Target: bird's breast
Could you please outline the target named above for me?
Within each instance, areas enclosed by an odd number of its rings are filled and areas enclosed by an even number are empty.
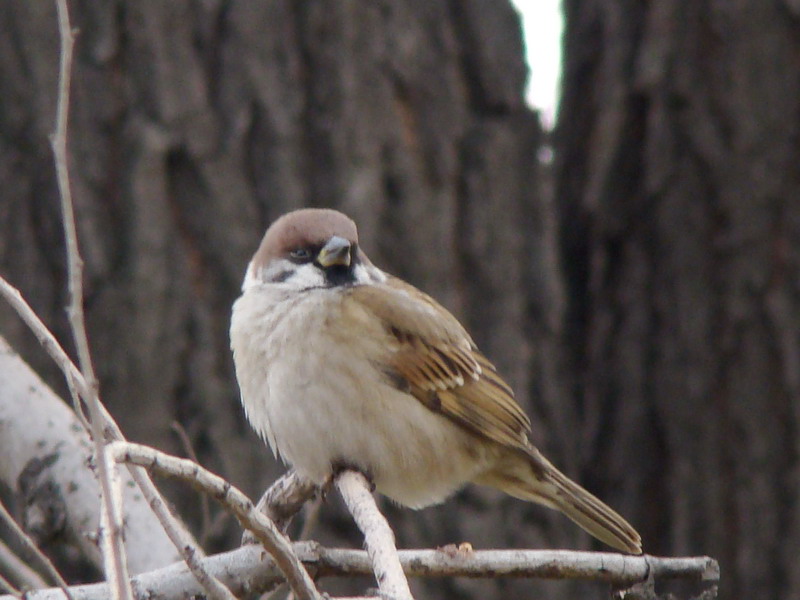
[[[355,466],[372,477],[379,491],[403,504],[417,507],[441,501],[486,466],[486,457],[480,456],[473,437],[444,417],[429,410],[411,395],[398,388],[387,376],[380,363],[391,350],[388,336],[384,337],[365,314],[350,314],[340,292],[318,289],[318,293],[282,298],[274,294],[244,294],[234,306],[231,330],[232,345],[244,410],[255,429],[267,440],[275,453],[310,478],[320,483],[338,466]]]

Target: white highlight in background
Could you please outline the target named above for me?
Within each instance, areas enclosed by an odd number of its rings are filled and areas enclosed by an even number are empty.
[[[560,87],[561,65],[561,40],[563,29],[563,19],[561,9],[561,0],[511,0],[522,17],[529,75],[526,93],[526,98],[529,104],[540,111],[543,124],[548,129],[553,127],[556,119]]]

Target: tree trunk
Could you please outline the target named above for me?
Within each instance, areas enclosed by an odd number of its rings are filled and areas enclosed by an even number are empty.
[[[100,488],[93,470],[88,467],[93,461],[91,440],[70,406],[54,394],[19,357],[0,335],[0,471],[0,483],[16,488],[17,511],[26,530],[39,545],[61,536],[79,549],[82,557],[98,568],[102,568],[102,556],[95,537],[86,535],[100,526]],[[166,534],[127,470],[123,466],[119,471],[120,487],[124,496],[125,524],[125,541],[128,570],[132,575],[160,568],[182,558]]]
[[[800,374],[800,227],[800,179],[798,129],[800,125],[799,14],[797,2],[650,2],[572,0],[565,3],[567,19],[564,88],[556,145],[561,240],[566,276],[571,363],[581,414],[585,482],[592,483],[640,527],[647,552],[663,554],[710,554],[721,560],[723,598],[794,598],[800,596],[798,496],[798,443]]]
[[[360,224],[362,243],[377,264],[430,292],[463,318],[484,350],[495,360],[536,422],[534,437],[558,463],[572,468],[579,464],[561,415],[571,410],[560,389],[558,356],[562,295],[557,275],[554,214],[541,184],[537,153],[542,139],[538,119],[523,103],[525,72],[518,16],[507,2],[427,0],[372,2],[300,0],[175,2],[72,2],[70,15],[79,31],[74,68],[69,146],[80,241],[84,260],[89,333],[103,398],[129,438],[170,451],[181,449],[170,425],[176,420],[185,428],[201,462],[257,497],[281,470],[243,420],[228,347],[229,312],[248,261],[268,223],[287,210],[307,205],[336,207],[349,213]],[[0,272],[20,289],[67,347],[65,264],[59,210],[48,137],[53,129],[58,55],[55,10],[51,3],[14,0],[0,4],[0,190]],[[402,546],[429,546],[469,540],[479,547],[579,547],[588,543],[567,520],[543,509],[472,487],[444,506],[416,513],[389,507]],[[530,594],[536,583],[432,581],[430,596],[493,597]],[[1,307],[0,328],[29,362],[66,396],[60,376],[8,309]],[[360,544],[353,523],[329,500],[315,537],[326,542]],[[200,519],[193,495],[174,489],[179,513]],[[214,539],[211,550],[232,545],[239,535],[232,525]]]

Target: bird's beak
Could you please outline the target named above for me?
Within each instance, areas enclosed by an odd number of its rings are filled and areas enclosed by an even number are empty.
[[[335,265],[349,267],[351,263],[351,243],[347,240],[338,236],[332,236],[320,251],[317,258],[317,262],[324,268],[328,268]]]

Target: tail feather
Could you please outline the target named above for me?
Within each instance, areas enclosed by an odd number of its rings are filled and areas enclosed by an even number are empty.
[[[554,468],[548,474],[548,478],[552,481],[556,489],[556,508],[597,539],[617,549],[634,554],[642,554],[641,537],[637,531],[619,514],[589,492],[569,479]]]
[[[568,478],[557,469],[534,448],[530,448],[523,461],[515,460],[484,476],[476,482],[498,488],[515,497],[545,505],[561,512],[594,537],[610,546],[622,551],[634,554],[642,554],[642,546],[640,534],[620,515],[592,494]]]

